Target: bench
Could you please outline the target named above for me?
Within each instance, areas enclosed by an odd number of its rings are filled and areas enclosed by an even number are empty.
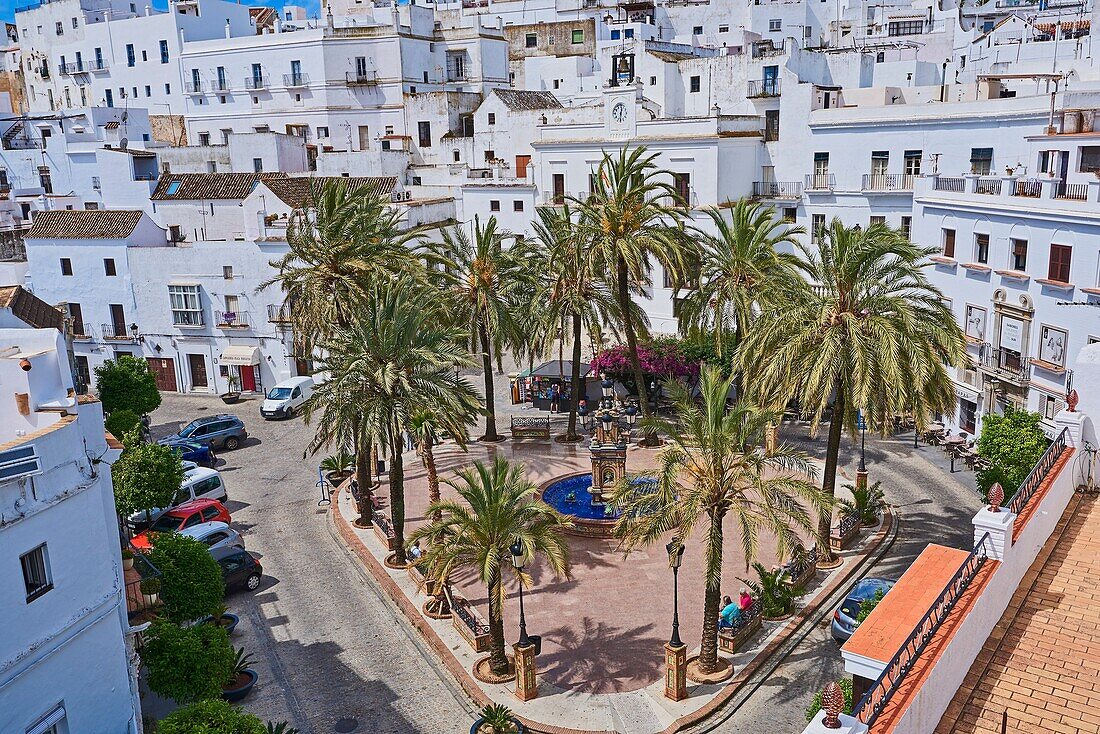
[[[549,417],[520,417],[512,416],[510,419],[511,432],[513,439],[536,438],[550,440],[550,421]]]
[[[475,653],[481,653],[489,650],[491,638],[489,625],[484,623],[469,602],[461,596],[451,595],[448,591],[453,626],[471,646]]]
[[[719,629],[718,639],[719,649],[724,652],[731,653],[737,652],[756,632],[762,628],[762,606],[758,601],[754,600],[747,609],[743,610],[735,623],[733,627]]]
[[[815,546],[809,550],[802,548],[796,549],[791,560],[783,566],[790,580],[791,586],[796,590],[801,591],[817,572],[817,547]]]
[[[397,544],[395,534],[391,523],[384,513],[380,512],[374,512],[372,520],[372,528],[375,534],[384,545],[389,552],[395,552],[397,548]]]
[[[856,514],[852,513],[845,513],[840,516],[838,526],[831,528],[829,541],[831,549],[835,551],[843,550],[851,545],[858,536],[861,523],[860,517]]]

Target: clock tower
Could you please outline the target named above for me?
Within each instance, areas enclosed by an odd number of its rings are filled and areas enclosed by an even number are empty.
[[[606,137],[610,139],[630,139],[636,136],[637,103],[641,92],[640,82],[633,77],[634,54],[619,54],[612,57],[612,75],[603,89],[605,125]]]

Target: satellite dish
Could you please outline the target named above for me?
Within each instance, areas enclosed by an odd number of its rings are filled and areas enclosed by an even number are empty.
[[[128,140],[125,136],[119,140],[119,148],[122,150],[126,150],[128,145]]]

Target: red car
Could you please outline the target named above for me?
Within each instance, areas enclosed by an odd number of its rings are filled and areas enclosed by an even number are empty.
[[[211,521],[220,521],[228,524],[231,520],[229,512],[220,501],[209,499],[197,499],[184,503],[163,514],[150,528],[133,538],[132,542],[135,547],[142,550],[150,548],[151,544],[150,534],[162,532],[176,532],[188,527]]]

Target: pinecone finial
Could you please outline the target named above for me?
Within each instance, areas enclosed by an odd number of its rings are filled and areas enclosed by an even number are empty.
[[[838,684],[834,681],[827,684],[823,690],[822,695],[822,707],[826,713],[822,723],[826,728],[833,729],[839,729],[841,726],[839,716],[844,707],[845,701],[843,692]]]

